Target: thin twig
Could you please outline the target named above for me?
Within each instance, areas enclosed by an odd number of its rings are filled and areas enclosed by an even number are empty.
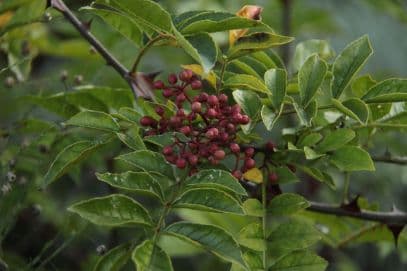
[[[327,214],[331,215],[352,217],[357,219],[380,222],[385,224],[398,225],[407,225],[407,213],[399,211],[387,212],[378,212],[365,210],[361,210],[360,212],[349,211],[344,209],[337,205],[322,203],[315,202],[309,201],[310,205],[307,210],[315,212]]]
[[[372,156],[373,161],[378,162],[388,163],[392,164],[403,165],[407,165],[407,157],[400,157],[376,156]]]
[[[78,31],[95,49],[106,61],[108,65],[112,66],[121,76],[121,77],[127,81],[133,91],[133,95],[137,98],[139,96],[138,91],[135,86],[132,78],[127,68],[116,59],[101,43],[87,28],[74,14],[65,4],[62,0],[51,0],[50,5],[57,10],[63,14],[64,16]]]

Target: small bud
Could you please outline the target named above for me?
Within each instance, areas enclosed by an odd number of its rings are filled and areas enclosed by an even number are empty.
[[[7,181],[11,183],[15,181],[16,179],[16,175],[12,172],[11,171],[7,173]]]
[[[214,154],[214,158],[218,160],[220,160],[224,159],[225,155],[225,152],[222,150],[217,150]]]
[[[89,51],[90,54],[96,54],[97,52],[95,48],[96,47],[90,46]]]
[[[2,185],[1,190],[4,195],[8,193],[12,190],[12,185],[11,187],[10,183],[6,183]]]
[[[83,83],[83,79],[84,79],[82,75],[76,75],[74,79],[74,83],[77,85],[79,85]]]
[[[96,251],[98,255],[104,255],[106,253],[107,249],[105,245],[101,244],[102,245],[97,246]]]
[[[60,76],[60,80],[63,82],[67,80],[68,78],[68,72],[66,70],[62,70],[64,71],[61,71]]]
[[[190,70],[186,70],[188,69],[184,70],[179,74],[179,78],[180,80],[185,82],[189,81],[192,77],[193,76],[193,72]]]
[[[52,19],[52,17],[50,13],[49,12],[45,12],[43,17],[45,21],[51,21]]]
[[[15,85],[16,81],[14,78],[15,77],[9,76],[5,79],[5,85],[7,88],[11,88]]]

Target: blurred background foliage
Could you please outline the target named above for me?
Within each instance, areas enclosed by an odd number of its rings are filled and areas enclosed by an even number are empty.
[[[0,37],[0,171],[1,175],[0,210],[0,258],[6,259],[12,270],[89,270],[104,245],[109,248],[122,241],[134,237],[134,233],[123,231],[109,231],[87,225],[75,217],[69,216],[65,210],[66,206],[83,195],[101,195],[111,192],[107,186],[96,181],[93,172],[110,170],[114,165],[111,158],[120,152],[120,146],[107,145],[46,191],[41,191],[37,189],[51,161],[62,148],[74,140],[75,134],[58,134],[64,126],[57,126],[51,122],[61,120],[61,114],[69,114],[70,107],[41,109],[25,98],[28,95],[41,95],[72,91],[73,86],[91,84],[126,88],[126,84],[89,46],[60,14],[48,9],[44,17],[41,8],[45,1],[31,1],[26,11],[26,20],[38,21]],[[292,58],[296,44],[307,39],[321,39],[328,40],[337,53],[351,41],[364,34],[369,35],[375,52],[360,75],[370,73],[377,81],[391,76],[407,77],[407,0],[292,0],[288,1],[270,0],[245,1],[239,0],[162,0],[158,2],[175,15],[190,10],[209,9],[235,12],[246,4],[255,4],[263,7],[262,19],[280,33],[293,36],[297,39],[288,49]],[[322,215],[311,215],[310,219],[332,227],[325,243],[318,248],[321,255],[330,261],[329,271],[380,270],[407,270],[407,230],[402,231],[397,250],[388,230],[378,227],[370,229],[369,225],[349,219],[328,218]],[[379,206],[381,210],[391,210],[393,205],[407,212],[407,168],[403,166],[377,163],[375,173],[352,173],[350,191],[352,195],[360,195]],[[86,23],[92,18],[91,30],[112,52],[121,61],[129,67],[139,50],[135,45],[107,27],[103,22],[85,12],[78,12],[80,18]],[[163,75],[180,69],[180,64],[193,63],[179,48],[160,47],[150,50],[142,62],[141,69],[146,72],[162,71]],[[370,153],[381,155],[388,153],[395,156],[407,156],[407,141],[404,134],[394,131],[386,131],[371,139]],[[227,266],[208,254],[201,255],[196,249],[185,247],[185,251],[174,264],[176,270],[227,270]],[[343,183],[342,175],[335,179],[337,190],[333,191],[312,180],[308,180],[292,188],[309,198],[333,203],[340,202]],[[231,229],[239,223],[238,218],[188,212],[179,214],[197,221],[226,224]],[[92,1],[65,1],[74,11]],[[226,45],[227,34],[216,34],[217,41]],[[172,246],[179,246],[171,241],[164,245],[170,250]],[[7,15],[7,11],[0,16],[0,26]],[[361,241],[347,245],[348,238],[354,241]],[[288,21],[283,12],[288,12],[290,16]],[[380,240],[375,243],[363,241]],[[194,255],[185,260],[188,255]],[[2,14],[2,0],[0,10]]]

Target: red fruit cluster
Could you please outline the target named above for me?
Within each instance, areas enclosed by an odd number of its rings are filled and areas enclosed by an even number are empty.
[[[242,112],[240,106],[236,104],[232,105],[228,104],[228,96],[224,94],[211,95],[201,90],[202,82],[191,70],[184,70],[177,76],[171,73],[168,78],[168,85],[161,81],[154,82],[154,87],[162,92],[163,96],[175,103],[177,110],[173,116],[166,116],[162,107],[158,106],[154,109],[161,118],[157,121],[146,115],[139,122],[148,129],[146,135],[152,135],[170,132],[178,132],[184,134],[189,141],[182,140],[176,137],[173,144],[163,147],[163,153],[166,160],[180,168],[189,167],[191,175],[197,171],[199,165],[203,163],[217,164],[228,155],[235,156],[236,162],[232,174],[240,180],[243,172],[256,166],[253,158],[255,151],[251,147],[243,149],[235,140],[239,125],[249,124],[250,118]]]

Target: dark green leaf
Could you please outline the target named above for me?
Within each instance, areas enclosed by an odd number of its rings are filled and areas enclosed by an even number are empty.
[[[120,130],[120,127],[116,120],[108,114],[101,112],[97,111],[93,111],[87,110],[89,111],[84,111],[80,112],[69,119],[65,124],[70,125],[76,126],[101,130],[111,132],[116,132]]]
[[[143,141],[139,135],[138,132],[139,129],[137,128],[132,128],[123,133],[118,133],[116,134],[119,139],[126,145],[130,148],[134,150],[141,150],[146,149],[146,148]]]
[[[215,212],[228,213],[243,214],[243,210],[240,203],[235,198],[228,194],[218,189],[208,188],[198,188],[194,189],[189,189],[185,192],[178,198],[174,204],[174,207],[183,208],[187,208],[208,211]]]
[[[75,164],[79,162],[85,158],[93,151],[97,148],[106,143],[110,140],[98,140],[96,141],[79,141],[72,144],[63,149],[56,157],[52,163],[45,176],[43,182],[43,187],[45,187],[63,175]]]
[[[139,192],[151,195],[156,196],[161,199],[163,198],[162,190],[159,182],[148,173],[146,172],[129,172],[122,173],[103,173],[105,174],[96,173],[97,178],[101,181],[105,182],[114,187],[115,187],[131,191]]]
[[[185,180],[184,184],[191,187],[202,187],[215,188],[219,188],[227,192],[230,192],[245,196],[247,195],[245,190],[228,171],[213,169],[209,169],[207,170],[201,170],[196,174],[192,176]]]
[[[306,208],[309,206],[309,203],[301,196],[297,194],[289,193],[284,193],[279,195],[272,199],[268,207],[268,212],[269,212],[274,215],[290,215]]]
[[[286,70],[282,69],[269,69],[264,75],[264,80],[267,87],[271,92],[272,96],[271,97],[272,104],[276,111],[280,111],[283,104],[286,93],[287,75]]]
[[[322,135],[319,133],[310,133],[305,136],[301,137],[296,145],[297,147],[301,148],[305,146],[309,146],[309,147],[313,146],[317,143],[322,139]]]
[[[146,209],[141,204],[126,196],[118,194],[114,194],[109,196],[94,198],[76,203],[70,206],[68,210],[77,214],[95,224],[106,226],[128,226],[140,224],[149,226],[151,223],[151,219]]]
[[[361,68],[372,53],[373,51],[371,47],[370,42],[367,36],[363,36],[356,40],[351,43],[339,54],[334,63],[333,68],[333,75],[334,77],[331,83],[331,88],[332,94],[334,98],[338,98],[342,93],[345,88],[346,88],[353,77]]]
[[[132,254],[132,259],[136,266],[138,271],[173,271],[173,269],[170,257],[166,253],[166,252],[149,240],[145,240],[144,242],[135,248]]]
[[[229,50],[227,54],[229,60],[231,60],[256,51],[267,49],[272,47],[282,45],[291,42],[293,38],[285,36],[278,35],[273,33],[265,32],[259,32],[257,33],[253,33],[242,37],[238,39],[235,43]]]
[[[126,244],[124,244],[116,247],[110,250],[99,259],[93,270],[94,271],[120,271],[125,264],[126,264],[130,257],[130,253],[131,251],[129,250],[130,246]]]
[[[272,170],[277,174],[278,178],[278,183],[280,184],[284,184],[298,182],[299,180],[298,178],[288,167],[284,166],[279,166],[281,167],[276,167]]]
[[[324,153],[335,150],[343,146],[349,142],[355,137],[355,133],[354,131],[350,129],[342,128],[343,129],[338,129],[334,131],[329,134],[318,144],[317,149],[319,152]]]
[[[375,170],[374,164],[368,152],[358,147],[354,146],[345,146],[336,150],[330,158],[331,162],[341,170],[346,171],[358,171],[362,170],[373,171]]]
[[[210,225],[195,224],[187,222],[180,222],[172,224],[165,229],[165,233],[173,235],[181,239],[189,241],[206,249],[210,251],[219,257],[227,261],[245,266],[241,253],[239,246],[232,236],[224,230],[216,226]]]
[[[314,253],[307,251],[296,251],[292,253],[285,256],[279,260],[268,269],[268,271],[324,271],[328,264],[328,262]]]
[[[299,90],[300,96],[301,104],[304,108],[308,106],[311,101],[314,97],[318,89],[321,85],[325,76],[327,69],[327,64],[315,54],[307,59],[304,63],[299,72],[298,77]]]
[[[390,102],[407,101],[407,79],[403,79],[393,78],[394,79],[389,79],[382,81],[370,88],[367,92],[362,98],[364,101],[375,102],[379,103],[379,102],[383,103]]]
[[[129,153],[118,156],[117,158],[126,162],[134,166],[139,169],[149,172],[157,172],[162,174],[166,176],[173,176],[173,170],[170,164],[167,163],[162,155],[158,153],[146,150],[141,150]]]
[[[325,172],[323,172],[315,168],[302,166],[303,165],[297,165],[298,168],[306,174],[321,182],[326,183],[330,188],[335,189],[335,184],[331,176]]]

